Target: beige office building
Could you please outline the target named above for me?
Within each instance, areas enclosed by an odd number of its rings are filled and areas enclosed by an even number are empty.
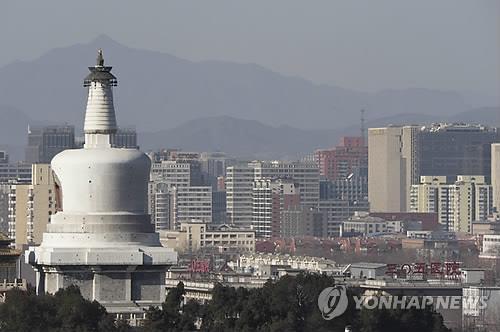
[[[368,193],[370,205],[371,212],[406,212],[409,208],[409,194],[410,186],[414,181],[418,181],[418,173],[416,159],[417,159],[415,138],[418,126],[391,126],[383,128],[370,128],[368,131],[368,145],[369,149],[368,174],[369,179],[368,188]]]
[[[10,186],[9,201],[9,237],[14,240],[16,247],[21,247],[25,245],[37,245],[41,243],[43,234],[46,230],[46,226],[50,221],[50,216],[56,212],[56,194],[54,177],[51,168],[49,164],[32,164],[32,182],[29,184],[14,184]]]

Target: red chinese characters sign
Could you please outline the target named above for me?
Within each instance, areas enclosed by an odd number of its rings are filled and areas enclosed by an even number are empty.
[[[190,273],[191,272],[202,273],[208,273],[210,270],[210,265],[209,261],[203,260],[194,260],[190,263],[189,268]]]
[[[460,263],[456,262],[433,262],[429,264],[423,263],[388,264],[387,263],[386,270],[386,275],[401,277],[404,276],[411,276],[411,275],[424,277],[431,276],[437,277],[456,278],[461,275],[460,267]]]

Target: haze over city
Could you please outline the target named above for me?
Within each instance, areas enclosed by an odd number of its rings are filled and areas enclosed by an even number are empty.
[[[129,47],[163,52],[194,61],[217,60],[258,64],[285,75],[304,77],[318,84],[329,84],[350,89],[373,92],[387,89],[424,88],[474,93],[499,98],[499,35],[498,16],[500,8],[497,0],[469,1],[465,0],[411,1],[384,0],[371,3],[364,1],[316,1],[312,4],[301,1],[255,1],[240,3],[224,0],[202,2],[182,1],[155,1],[147,5],[126,0],[119,9],[116,3],[93,0],[78,4],[49,0],[42,3],[31,1],[2,3],[0,27],[5,33],[0,36],[1,52],[0,65],[6,65],[17,60],[32,60],[52,49],[90,41],[102,33]]]
[[[481,332],[500,331],[500,64],[500,2],[495,0],[263,1],[89,1],[76,3],[50,0],[6,2],[0,5],[0,131],[0,331],[208,331]]]

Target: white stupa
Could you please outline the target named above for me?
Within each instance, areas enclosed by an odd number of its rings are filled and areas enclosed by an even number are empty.
[[[147,210],[147,189],[151,163],[146,155],[135,149],[113,148],[111,138],[117,130],[112,89],[117,83],[116,77],[111,73],[111,67],[104,66],[102,51],[98,52],[97,65],[89,68],[91,72],[85,79],[84,86],[88,88],[88,99],[84,123],[85,144],[83,149],[66,150],[55,156],[51,163],[59,188],[56,193],[60,210],[52,216],[40,246],[28,248],[25,260],[35,267],[37,274],[37,293],[52,293],[70,285],[78,285],[84,297],[99,301],[111,312],[122,313],[140,313],[144,307],[163,303],[165,295],[165,270],[177,262],[177,255],[173,250],[161,246],[158,234],[154,232]]]

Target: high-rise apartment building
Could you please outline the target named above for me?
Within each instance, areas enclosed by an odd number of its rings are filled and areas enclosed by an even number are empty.
[[[171,188],[168,184],[160,182],[158,183],[153,183],[153,188],[150,181],[150,191],[152,187],[152,189],[150,201],[154,210],[152,211],[151,215],[151,219],[156,231],[172,229],[173,225],[171,224],[172,214],[172,208],[171,206],[172,202],[170,188]]]
[[[252,229],[255,231],[256,237],[265,238],[272,238],[272,225],[278,223],[279,223],[279,215],[280,211],[279,200],[279,193],[274,193],[278,191],[278,183],[274,182],[269,179],[261,179],[254,182],[252,201],[253,208],[252,225]]]
[[[206,184],[210,184],[214,190],[217,189],[217,178],[225,176],[227,166],[233,165],[233,161],[228,159],[225,153],[221,152],[205,153],[200,154],[201,169],[204,175]]]
[[[225,184],[226,186],[227,204],[228,222],[247,227],[253,224],[253,195],[254,181],[262,180],[283,179],[291,179],[297,186],[301,204],[309,206],[317,206],[319,199],[319,171],[315,162],[303,162],[299,161],[295,162],[279,161],[255,161],[242,166],[233,166],[227,167]]]
[[[499,141],[499,135],[496,129],[478,125],[446,124],[436,124],[428,127],[406,126],[394,126],[382,128],[370,128],[368,133],[369,149],[369,182],[368,186],[370,207],[373,212],[398,212],[408,211],[410,207],[409,191],[412,184],[419,184],[420,176],[431,176],[440,175],[450,177],[455,177],[462,174],[467,174],[484,176],[489,184],[491,169],[491,144]]]
[[[8,222],[9,218],[8,205],[9,201],[10,185],[6,183],[0,183],[0,233],[8,234]]]
[[[293,179],[298,186],[301,203],[310,206],[317,206],[319,199],[319,170],[317,166],[314,162],[307,162],[297,161],[293,162],[283,161],[259,161],[249,163],[249,166],[254,169],[255,180],[269,178],[267,179],[284,178]]]
[[[0,163],[0,183],[7,183],[10,181],[23,182],[27,182],[31,181],[32,171],[32,164],[22,162],[17,163]]]
[[[288,210],[297,208],[300,204],[300,195],[298,191],[298,187],[293,179],[258,179],[254,181],[253,194],[253,211],[252,228],[256,233],[256,237],[261,237],[265,238],[278,237],[281,235],[282,212]]]
[[[365,145],[362,137],[343,137],[340,144],[332,149],[326,149],[316,150],[315,157],[319,169],[320,175],[331,181],[342,180],[347,179],[350,175],[367,176],[368,166],[368,147]]]
[[[492,186],[486,184],[484,176],[468,176],[459,175],[455,180],[442,176],[421,176],[421,184],[417,185],[412,185],[410,197],[410,208],[411,212],[433,212],[437,213],[439,222],[445,230],[470,233],[472,230],[472,222],[477,221],[485,220],[492,211],[493,203]]]
[[[168,160],[177,162],[178,163],[186,163],[190,165],[190,185],[195,186],[202,186],[206,185],[202,170],[202,164],[200,160],[200,153],[196,152],[190,152],[174,150],[169,152],[168,156]]]
[[[150,177],[150,181],[148,185],[148,211],[151,216],[151,220],[155,227],[156,230],[165,229],[170,229],[173,225],[170,224],[171,213],[165,214],[163,210],[169,206],[170,206],[170,188],[175,187],[186,187],[191,185],[191,164],[168,160],[152,163]],[[161,216],[159,217],[156,215],[157,211]],[[156,207],[157,202],[160,207]]]
[[[139,149],[137,138],[137,131],[133,128],[118,128],[116,133],[111,136],[111,142],[112,146],[119,148],[130,148]]]
[[[46,126],[42,127],[38,126],[30,126],[28,129],[28,145],[26,148],[26,152],[25,161],[28,163],[49,163],[55,155],[64,150],[69,149],[73,149],[76,147],[75,142],[75,131],[74,126],[64,125],[55,125],[53,126]]]
[[[232,224],[239,227],[249,227],[252,225],[253,215],[253,196],[254,174],[254,169],[246,165],[241,165],[237,166],[227,166],[225,182],[226,193],[227,219],[228,223]]]
[[[434,212],[438,214],[438,221],[445,230],[449,230],[450,214],[453,208],[450,204],[450,183],[446,176],[421,176],[420,184],[412,185],[410,195],[410,211],[415,212]]]
[[[172,186],[187,186],[191,185],[191,164],[186,162],[181,162],[169,160],[159,162],[155,163],[152,163],[151,173],[150,177],[151,181],[159,181],[167,183]]]
[[[493,190],[493,205],[495,209],[496,207],[497,212],[500,211],[500,144],[491,144],[491,182]]]
[[[171,207],[172,210],[171,229],[178,229],[181,222],[188,222],[195,219],[207,223],[212,223],[212,188],[208,186],[190,186],[184,187],[173,187],[170,189],[172,202]]]
[[[206,200],[209,195],[211,196],[211,187],[203,186],[200,161],[191,158],[193,153],[183,154],[175,154],[175,160],[164,160],[152,163],[150,178],[148,198],[148,210],[151,215],[151,219],[157,230],[164,229],[171,229],[177,225],[179,218],[186,219],[189,215],[193,215],[193,210],[188,209],[189,213],[183,208],[186,206],[194,206],[196,197],[189,196],[188,193],[194,194],[200,190],[205,194],[198,197],[203,200],[197,203],[206,205]],[[203,205],[200,209],[199,213],[193,218],[211,222],[211,213],[207,216],[207,206]],[[186,197],[193,201],[185,201]],[[169,213],[164,212],[168,207]],[[155,215],[159,212],[159,216]]]
[[[36,245],[41,243],[42,239],[42,235],[50,221],[50,216],[55,213],[57,209],[56,196],[56,188],[53,174],[50,165],[46,164],[33,164],[32,169],[32,179],[31,183],[19,184],[13,184],[10,186],[9,201],[9,226],[8,231],[9,237],[15,241],[16,248],[25,245]]]
[[[9,164],[9,154],[5,151],[0,151],[0,233],[8,234],[8,207],[10,188],[10,184],[18,182],[29,182],[31,179],[31,164],[20,163],[14,164]]]
[[[224,191],[212,191],[212,223],[215,224],[226,224],[227,222],[226,197],[226,192]]]
[[[331,199],[348,201],[353,203],[358,202],[368,201],[368,178],[364,176],[358,176],[354,175],[344,179],[332,181],[325,179],[320,180],[320,200],[327,200]]]

